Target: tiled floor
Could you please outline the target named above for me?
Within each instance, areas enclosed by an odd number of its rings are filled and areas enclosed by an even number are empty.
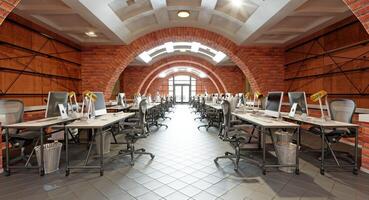
[[[281,172],[270,172],[266,176],[262,175],[259,168],[246,162],[241,161],[241,166],[238,173],[234,172],[232,162],[225,160],[219,161],[219,168],[213,162],[215,157],[223,154],[227,150],[231,150],[228,144],[219,140],[216,129],[210,129],[208,133],[203,129],[198,132],[197,127],[201,122],[193,122],[194,114],[190,113],[188,106],[184,105],[176,108],[175,113],[171,114],[172,120],[165,121],[169,126],[168,130],[162,129],[153,133],[150,137],[139,142],[137,146],[145,148],[157,156],[152,160],[144,156],[140,157],[134,166],[130,167],[128,158],[115,157],[106,161],[106,169],[104,177],[100,177],[98,173],[90,173],[73,171],[69,177],[64,177],[64,170],[40,178],[36,173],[24,172],[15,173],[8,177],[0,176],[0,199],[84,199],[88,200],[101,199],[117,200],[122,199],[145,199],[149,200],[162,199],[171,199],[175,200],[188,199],[210,200],[215,199],[258,199],[262,200],[279,199],[369,199],[369,174],[360,173],[357,177],[348,172],[329,172],[324,176],[320,175],[315,163],[301,159],[301,175],[288,174]],[[116,155],[121,146],[114,146],[110,155]],[[76,152],[72,157],[80,160],[80,153]],[[79,149],[85,151],[84,147]]]

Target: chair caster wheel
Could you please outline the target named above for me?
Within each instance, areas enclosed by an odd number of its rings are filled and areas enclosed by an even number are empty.
[[[100,176],[103,176],[104,175],[104,171],[102,170],[100,170]]]
[[[70,172],[70,170],[66,170],[66,172],[65,176],[69,176]]]
[[[354,175],[358,175],[358,170],[356,169],[354,169],[353,172]]]
[[[295,172],[296,175],[299,175],[300,174],[300,170],[298,169],[296,169]]]
[[[325,173],[324,169],[320,169],[320,174],[322,175],[326,174]]]
[[[45,171],[43,170],[40,171],[40,176],[44,176],[45,175]]]
[[[266,175],[266,170],[264,168],[262,171],[263,176],[264,175]]]
[[[4,175],[6,176],[10,176],[10,170],[4,170]]]

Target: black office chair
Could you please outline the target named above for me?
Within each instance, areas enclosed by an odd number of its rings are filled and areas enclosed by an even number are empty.
[[[139,121],[134,125],[132,125],[128,128],[123,129],[122,131],[125,135],[125,139],[127,143],[127,149],[119,150],[119,154],[124,156],[126,155],[130,155],[131,159],[131,165],[134,165],[134,156],[135,154],[142,155],[150,155],[151,159],[155,157],[152,153],[146,152],[146,150],[142,148],[138,149],[135,149],[135,143],[140,139],[146,138],[149,134],[149,132],[147,128],[146,116],[147,110],[147,104],[146,99],[144,99],[140,101],[139,106],[139,114],[138,112]]]
[[[241,155],[241,148],[240,146],[245,143],[246,139],[246,137],[245,137],[248,133],[242,129],[246,127],[249,127],[249,125],[243,126],[231,126],[231,106],[229,101],[225,100],[222,102],[223,118],[223,127],[222,131],[219,136],[223,141],[228,142],[230,143],[234,150],[234,153],[227,152],[226,151],[224,156],[220,156],[216,158],[215,158],[214,162],[218,165],[217,161],[220,159],[226,158],[231,160],[233,162],[234,166],[234,170],[238,171],[239,165],[239,161],[241,158],[247,160],[251,160],[245,156]]]
[[[21,148],[21,155],[18,157],[11,160],[12,163],[22,160],[26,161],[25,166],[29,166],[31,157],[34,153],[34,148],[29,155],[25,155],[25,148],[30,145],[34,146],[38,145],[40,135],[40,131],[21,130],[9,129],[9,141],[11,145],[11,149]],[[18,123],[23,122],[24,106],[23,102],[19,100],[0,100],[0,117],[1,115],[0,121],[1,125],[6,125]],[[4,142],[5,140],[5,129],[2,135]]]
[[[349,123],[352,123],[352,118],[356,108],[356,104],[353,100],[345,99],[337,99],[330,101],[329,104],[330,113],[332,120]],[[339,142],[341,138],[348,137],[355,137],[355,130],[351,129],[343,128],[336,128],[334,129],[325,129],[325,138],[325,142],[329,151],[325,151],[328,153],[330,152],[338,166],[340,165],[335,152],[332,148],[332,144],[338,143]],[[309,129],[311,132],[317,135],[321,135],[322,133],[320,127],[316,127],[314,126]],[[350,162],[354,162],[353,161],[352,157]]]

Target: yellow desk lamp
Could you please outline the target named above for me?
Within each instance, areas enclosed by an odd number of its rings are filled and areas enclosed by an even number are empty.
[[[320,107],[321,113],[321,117],[324,121],[325,119],[324,111],[323,107],[322,98],[324,98],[325,104],[326,105],[329,119],[331,119],[331,117],[328,103],[327,92],[325,90],[321,90],[316,93],[310,96],[310,98],[313,102],[317,102],[318,100]]]
[[[257,108],[259,108],[260,99],[263,97],[262,93],[261,93],[258,91],[257,90],[254,94],[254,107],[257,99]]]
[[[77,108],[76,112],[78,112],[79,109],[78,104],[76,97],[76,93],[73,91],[69,92],[68,93],[68,100],[71,107],[71,111],[74,112],[73,108],[72,107],[74,103],[77,107]]]
[[[92,107],[94,106],[93,103],[94,102],[96,101],[97,97],[93,92],[87,90],[83,92],[83,100],[84,98],[82,105],[81,114],[83,115],[85,103],[86,100],[86,105],[88,105],[87,111],[86,115],[87,113],[87,118],[90,118],[90,114],[92,113],[94,108]]]

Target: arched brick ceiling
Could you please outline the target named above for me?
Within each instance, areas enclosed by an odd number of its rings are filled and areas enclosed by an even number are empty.
[[[284,70],[284,52],[283,48],[269,47],[241,47],[224,37],[215,33],[200,29],[194,28],[183,27],[177,28],[163,29],[146,35],[136,40],[129,45],[113,46],[94,46],[82,49],[82,85],[83,89],[96,90],[103,90],[109,98],[113,88],[121,73],[140,53],[147,49],[149,49],[169,41],[196,41],[209,46],[213,48],[224,52],[242,71],[249,81],[252,88],[262,92],[270,90],[282,90],[284,86],[283,84]],[[270,73],[278,74],[278,76],[270,77]]]
[[[220,77],[216,74],[212,72],[209,66],[193,61],[183,60],[179,60],[173,59],[172,61],[166,62],[159,62],[152,66],[153,70],[147,75],[146,75],[144,79],[139,86],[137,92],[144,93],[145,91],[151,84],[159,75],[162,71],[169,69],[173,67],[190,66],[196,69],[203,71],[208,75],[208,77],[213,83],[216,87],[218,91],[222,92],[226,92],[228,91],[224,83]]]
[[[46,5],[44,0],[23,0],[16,9],[16,13],[25,17],[81,44],[128,44],[148,33],[166,28],[179,27],[191,27],[205,29],[223,36],[239,45],[269,44],[276,45],[285,45],[325,27],[352,14],[342,0],[242,0],[241,5],[234,5],[232,0],[108,0],[48,0]],[[177,16],[179,10],[190,10],[190,17],[184,19]],[[98,37],[90,38],[84,34],[89,31],[95,31]],[[366,4],[364,0],[358,1]]]

